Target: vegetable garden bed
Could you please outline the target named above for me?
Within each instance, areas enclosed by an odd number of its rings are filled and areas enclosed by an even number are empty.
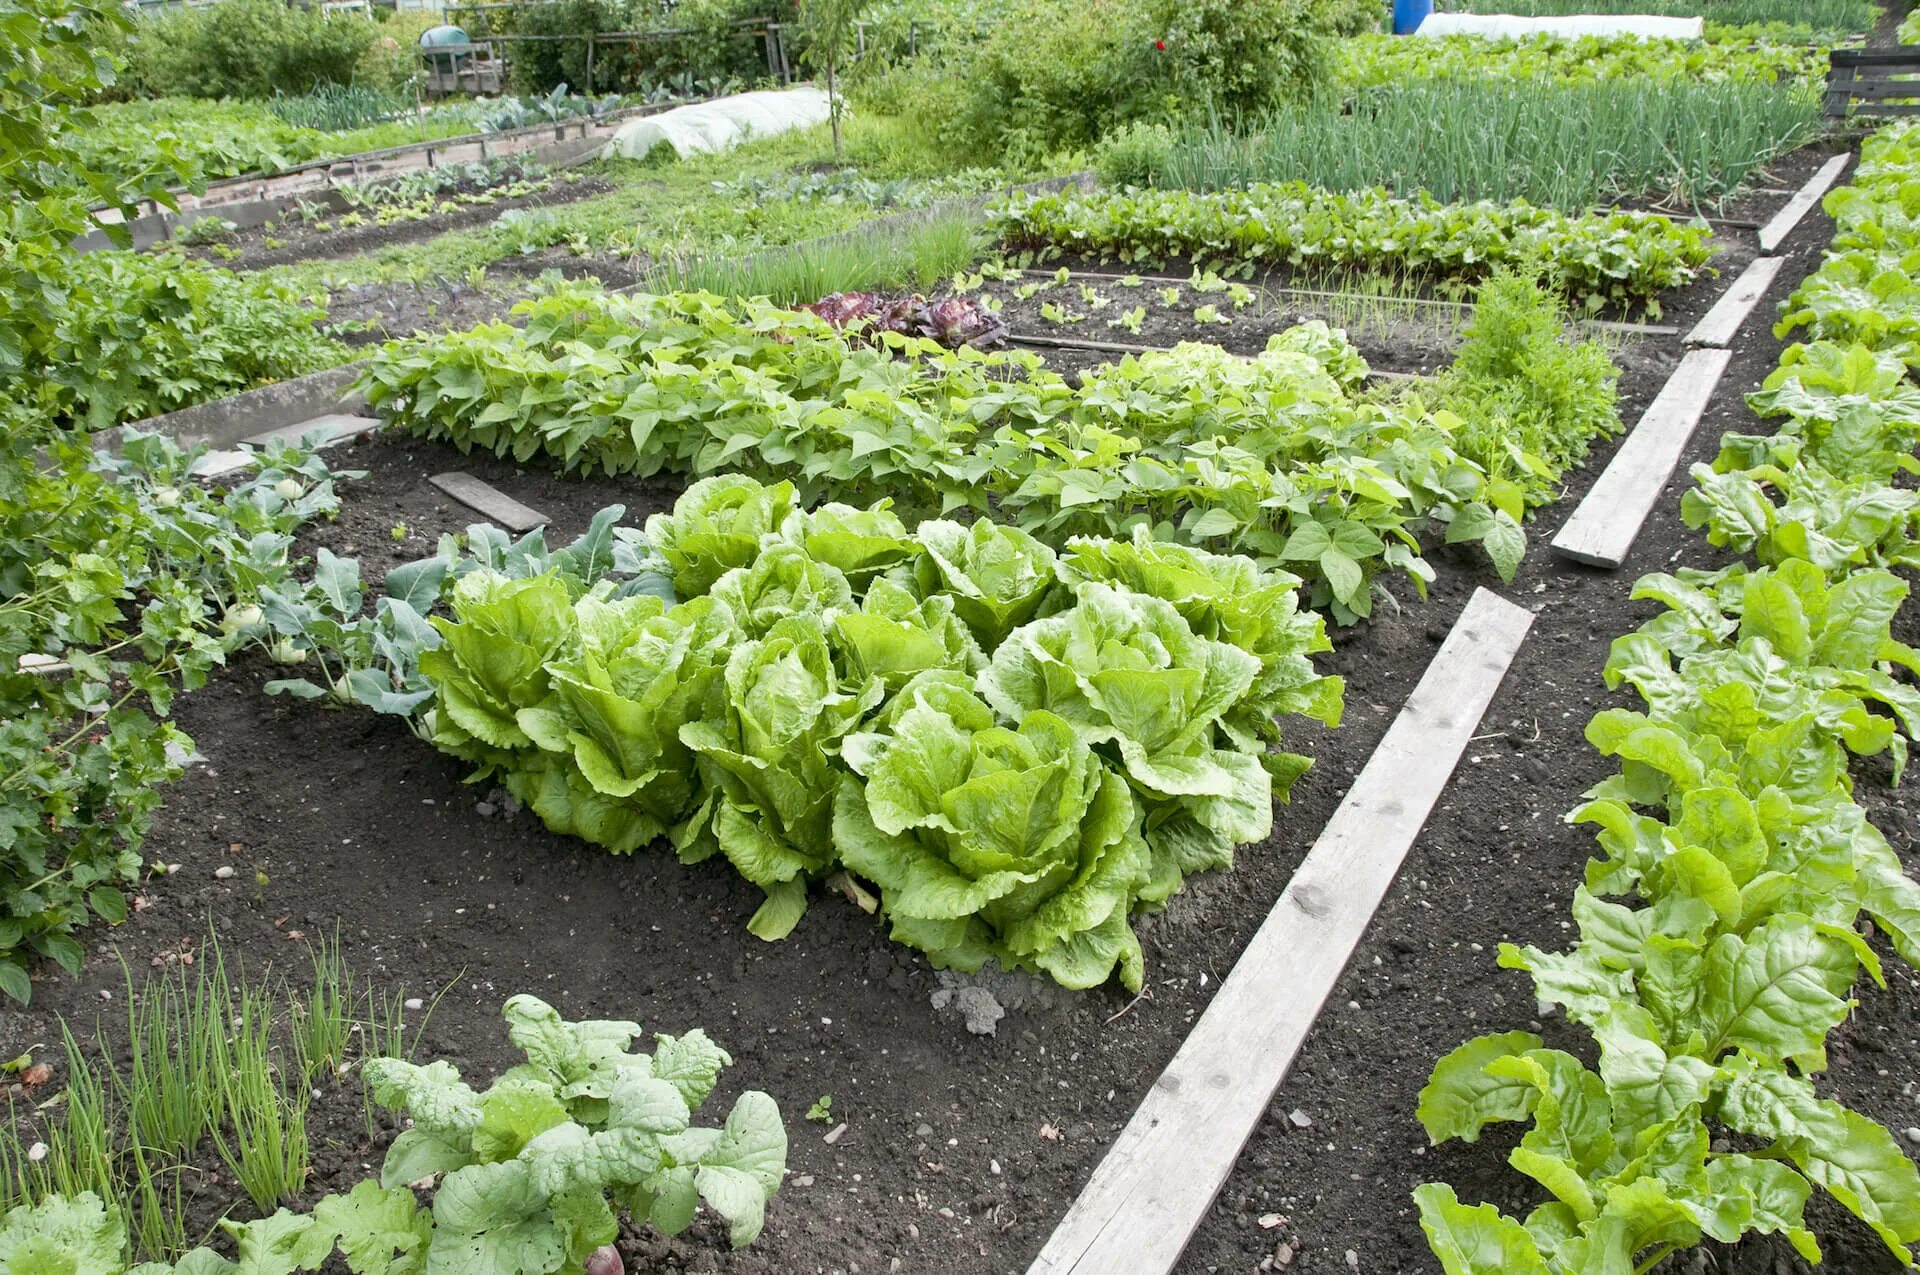
[[[793,1124],[792,1175],[760,1244],[726,1259],[726,1269],[1017,1269],[1037,1248],[1269,908],[1487,568],[1476,554],[1436,549],[1432,599],[1379,609],[1365,627],[1341,631],[1321,668],[1347,678],[1347,721],[1336,731],[1298,724],[1288,742],[1318,759],[1265,843],[1241,849],[1234,871],[1194,876],[1166,912],[1141,921],[1149,994],[1073,993],[1024,977],[978,980],[1007,1012],[990,1038],[970,1034],[960,1013],[933,1007],[954,985],[847,900],[819,899],[786,941],[761,945],[743,930],[761,895],[720,860],[686,868],[654,850],[623,858],[548,832],[499,791],[462,783],[468,767],[414,738],[396,719],[263,697],[260,686],[286,671],[252,656],[178,708],[204,757],[170,793],[148,845],[149,858],[181,869],[146,888],[135,916],[90,955],[82,977],[41,982],[31,1010],[4,1009],[7,1039],[50,1039],[54,1013],[82,1022],[122,985],[116,952],[137,972],[200,949],[208,921],[235,958],[303,964],[306,939],[338,922],[348,956],[385,984],[439,1003],[426,1027],[422,1057],[449,1057],[477,1079],[513,1061],[497,1029],[498,1003],[513,989],[547,994],[567,1016],[634,1015],[652,1032],[704,1025],[740,1064],[730,1082],[768,1089],[791,1118],[831,1093],[832,1125]],[[1468,757],[1275,1108],[1311,1122],[1276,1121],[1249,1153],[1259,1181],[1237,1174],[1182,1269],[1253,1267],[1288,1241],[1296,1269],[1339,1271],[1351,1246],[1371,1269],[1430,1270],[1409,1213],[1383,1215],[1379,1177],[1419,1175],[1409,1086],[1460,1031],[1463,995],[1482,1016],[1515,997],[1455,935],[1550,924],[1566,885],[1554,872],[1517,872],[1557,811],[1563,752],[1595,694],[1593,673],[1632,579],[1560,566],[1537,543],[1508,592],[1537,609],[1536,631]],[[555,542],[580,531],[602,504],[624,502],[629,525],[669,506],[684,484],[672,475],[579,481],[417,439],[386,435],[329,455],[369,474],[345,483],[341,520],[309,530],[300,547],[357,557],[371,576],[473,520],[426,479],[462,468],[550,515]],[[351,1184],[374,1159],[351,1084],[317,1103],[314,1194]],[[1657,391],[1678,339],[1650,339],[1621,386],[1628,419]],[[710,1269],[715,1259],[697,1232],[687,1240],[634,1239],[664,1269]],[[1667,500],[1644,536],[1636,560],[1659,564],[1687,543]],[[1567,510],[1606,460],[1605,446],[1568,482]],[[1431,967],[1457,967],[1463,992],[1432,993]],[[1764,370],[1776,350],[1763,340],[1739,366]],[[1715,420],[1744,411],[1731,396],[1737,367]]]

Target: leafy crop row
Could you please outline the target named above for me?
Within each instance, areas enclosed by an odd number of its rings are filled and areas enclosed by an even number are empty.
[[[1337,81],[1356,87],[1401,85],[1414,80],[1441,78],[1494,78],[1574,84],[1626,81],[1645,83],[1789,82],[1811,84],[1823,79],[1826,67],[1825,47],[1740,39],[1738,29],[1720,33],[1714,40],[1696,41],[1619,36],[1568,37],[1545,35],[1496,40],[1466,35],[1408,39],[1385,35],[1360,35],[1341,42],[1335,56]]]
[[[1824,339],[1790,349],[1752,404],[1785,424],[1773,437],[1728,434],[1715,464],[1696,466],[1682,509],[1688,523],[1758,564],[1644,577],[1634,591],[1667,609],[1614,644],[1605,672],[1609,686],[1632,685],[1645,710],[1607,709],[1588,725],[1588,741],[1621,764],[1568,818],[1595,826],[1600,848],[1572,902],[1580,940],[1565,953],[1503,945],[1500,964],[1530,972],[1538,993],[1594,1035],[1598,1069],[1524,1031],[1481,1036],[1441,1059],[1421,1097],[1419,1116],[1432,1140],[1476,1140],[1495,1121],[1529,1125],[1508,1161],[1549,1197],[1520,1221],[1433,1183],[1415,1191],[1431,1246],[1449,1274],[1649,1270],[1673,1250],[1754,1232],[1779,1233],[1808,1261],[1821,1255],[1803,1211],[1815,1185],[1863,1220],[1904,1264],[1920,1234],[1920,1174],[1888,1130],[1816,1091],[1828,1034],[1849,1016],[1860,975],[1884,983],[1880,952],[1860,934],[1868,922],[1908,964],[1920,964],[1920,890],[1852,794],[1851,758],[1886,753],[1897,784],[1920,724],[1920,654],[1891,635],[1909,586],[1887,568],[1920,560],[1916,497],[1894,480],[1913,467],[1920,402],[1904,373],[1914,349],[1898,303],[1863,294],[1810,320],[1861,268],[1861,257],[1895,263],[1920,243],[1900,196],[1915,170],[1920,129],[1891,128],[1867,143],[1854,188],[1828,197],[1839,228],[1826,264],[1800,287],[1777,331],[1783,336],[1811,323]]]
[[[1376,189],[1341,195],[1294,181],[1203,193],[1175,190],[1064,192],[1034,196],[1016,195],[990,213],[990,223],[1010,249],[1049,257],[1068,254],[1136,263],[1184,259],[1223,269],[1286,268],[1307,273],[1354,268],[1418,279],[1478,280],[1499,266],[1538,268],[1549,285],[1585,306],[1645,304],[1664,290],[1692,283],[1711,256],[1708,229],[1644,214],[1568,215],[1524,203],[1442,204],[1423,194],[1397,197]]]
[[[762,938],[784,937],[805,912],[808,884],[845,869],[874,884],[894,938],[926,951],[939,965],[974,970],[989,958],[1046,973],[1070,987],[1142,983],[1142,955],[1129,916],[1165,903],[1189,873],[1230,865],[1234,847],[1269,835],[1273,807],[1310,759],[1271,751],[1285,715],[1339,720],[1341,682],[1316,674],[1309,655],[1328,648],[1321,619],[1299,609],[1298,577],[1148,538],[1074,540],[1059,554],[1020,530],[988,521],[903,523],[887,505],[799,507],[792,485],[727,475],[700,481],[640,536],[603,515],[583,543],[554,555],[530,546],[485,550],[486,566],[448,552],[387,582],[411,613],[448,591],[451,615],[415,637],[418,670],[435,699],[419,728],[438,746],[496,775],[551,828],[626,854],[666,836],[687,863],[720,854],[767,895],[749,927]]]
[[[696,294],[614,297],[574,291],[524,304],[525,328],[501,324],[389,346],[373,359],[363,384],[369,400],[395,426],[523,461],[543,454],[584,473],[733,472],[793,481],[802,501],[894,499],[909,517],[969,511],[1005,520],[1054,543],[1069,535],[1127,535],[1133,527],[1211,551],[1246,554],[1309,579],[1313,601],[1344,621],[1370,613],[1376,575],[1399,569],[1422,587],[1431,570],[1419,557],[1420,532],[1442,526],[1450,543],[1481,543],[1508,578],[1524,553],[1525,489],[1465,458],[1456,444],[1457,417],[1354,397],[1367,366],[1340,334],[1310,323],[1277,336],[1251,361],[1202,344],[1123,360],[1070,384],[1027,354],[942,350],[929,341],[849,339],[815,316]]]
[[[319,458],[288,448],[273,449],[250,480],[221,493],[206,490],[189,475],[193,457],[159,436],[131,435],[116,459],[50,443],[59,465],[35,468],[1,496],[18,496],[18,512],[5,520],[11,538],[0,549],[0,889],[0,993],[23,1001],[29,997],[28,958],[46,957],[77,973],[83,952],[71,934],[94,915],[118,923],[128,911],[121,889],[137,879],[139,848],[164,784],[177,777],[193,742],[165,719],[174,693],[197,687],[245,636],[243,619],[267,590],[290,587],[293,533],[304,522],[337,510],[331,475]]]
[[[0,1267],[13,1275],[280,1275],[346,1268],[356,1275],[548,1275],[592,1269],[587,1260],[617,1238],[621,1213],[672,1235],[690,1225],[702,1200],[728,1223],[731,1243],[745,1246],[757,1237],[785,1171],[787,1137],[773,1099],[757,1090],[739,1096],[719,1129],[691,1124],[732,1059],[700,1031],[657,1037],[653,1055],[629,1052],[640,1025],[622,1021],[565,1022],[550,1005],[522,994],[505,1005],[509,1037],[527,1058],[479,1093],[444,1059],[424,1066],[390,1058],[372,1059],[365,1069],[374,1102],[411,1118],[388,1149],[379,1177],[320,1199],[308,1214],[282,1209],[258,1221],[219,1223],[237,1253],[237,1262],[203,1245],[170,1262],[128,1263],[127,1219],[93,1193],[49,1196],[0,1217]],[[411,1184],[438,1178],[431,1206],[422,1208]]]

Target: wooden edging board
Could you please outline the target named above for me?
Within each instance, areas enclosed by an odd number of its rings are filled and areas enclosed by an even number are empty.
[[[1850,158],[1850,153],[1843,153],[1835,156],[1812,175],[1801,189],[1760,229],[1758,237],[1761,252],[1772,254],[1840,177]]]
[[[1027,1275],[1161,1275],[1172,1270],[1281,1082],[1449,778],[1531,627],[1532,612],[1479,588],[1335,813],[1208,1007],[1036,1258]]]
[[[461,470],[433,475],[429,480],[433,486],[511,532],[523,533],[545,525],[550,521],[546,515],[510,497],[483,481]]]
[[[1563,558],[1614,569],[1625,560],[1644,521],[1661,494],[1731,359],[1730,349],[1705,347],[1690,349],[1589,492],[1550,544]]]
[[[1726,346],[1730,344],[1755,306],[1772,285],[1786,259],[1778,256],[1762,256],[1755,259],[1686,335],[1684,341],[1687,346]]]

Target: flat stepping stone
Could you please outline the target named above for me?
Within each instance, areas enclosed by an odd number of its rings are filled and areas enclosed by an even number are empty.
[[[1631,550],[1640,529],[1674,471],[1732,356],[1726,348],[1697,348],[1689,351],[1618,450],[1594,486],[1550,544],[1554,552],[1576,562],[1617,569]]]
[[[546,515],[510,497],[483,481],[461,470],[432,476],[429,480],[435,487],[509,531],[524,533],[545,525],[550,521]]]
[[[1685,344],[1692,346],[1730,346],[1755,306],[1773,284],[1786,258],[1778,256],[1763,256],[1755,259],[1684,338]]]
[[[1499,688],[1532,623],[1533,613],[1485,589],[1478,589],[1393,723],[1232,971],[1028,1270],[1028,1275],[1162,1275],[1173,1270],[1280,1084]],[[1295,1127],[1311,1119],[1296,1112]]]

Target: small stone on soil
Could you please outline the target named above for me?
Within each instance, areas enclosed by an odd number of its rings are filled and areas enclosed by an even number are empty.
[[[215,870],[214,877],[219,880],[225,880],[233,878],[236,874],[235,868],[230,865],[223,865]]]
[[[1289,1121],[1294,1127],[1304,1129],[1311,1127],[1313,1121],[1301,1108],[1295,1108],[1288,1116]]]
[[[846,1132],[848,1128],[847,1123],[843,1122],[836,1126],[823,1137],[823,1141],[829,1145],[837,1143]]]

